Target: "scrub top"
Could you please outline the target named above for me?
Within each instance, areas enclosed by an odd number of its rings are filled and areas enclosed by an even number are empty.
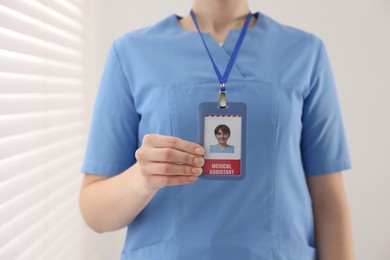
[[[213,145],[210,145],[210,153],[234,153],[234,146],[230,145],[225,146],[227,147],[222,148],[217,144]]]
[[[322,41],[313,34],[281,24],[263,13],[256,12],[257,23],[249,28],[227,83],[228,101],[243,102],[247,105],[246,177],[239,181],[198,179],[195,183],[161,188],[144,209],[128,227],[122,259],[143,260],[197,260],[201,259],[312,260],[316,259],[313,211],[305,177],[333,173],[351,168],[351,164],[335,84],[326,50]],[[126,170],[136,162],[134,153],[141,144],[144,134],[155,133],[177,137],[197,143],[197,128],[198,105],[202,102],[217,102],[219,83],[198,32],[184,30],[177,20],[183,17],[173,14],[152,25],[129,32],[114,41],[108,55],[95,103],[84,161],[81,167],[81,172],[107,176],[114,176]],[[222,72],[226,67],[241,30],[231,29],[221,47],[208,32],[201,32],[218,67]]]

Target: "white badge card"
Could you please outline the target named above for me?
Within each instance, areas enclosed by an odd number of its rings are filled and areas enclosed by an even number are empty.
[[[245,172],[246,131],[247,109],[246,104],[239,102],[229,102],[225,108],[220,108],[216,102],[204,102],[199,105],[198,139],[200,144],[205,148],[203,173],[200,177],[213,180],[240,180],[244,178]]]

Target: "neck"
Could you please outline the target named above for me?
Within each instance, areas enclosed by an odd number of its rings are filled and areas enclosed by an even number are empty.
[[[232,28],[240,30],[250,10],[248,4],[247,0],[194,0],[192,9],[195,15],[201,31],[218,32],[224,31]]]

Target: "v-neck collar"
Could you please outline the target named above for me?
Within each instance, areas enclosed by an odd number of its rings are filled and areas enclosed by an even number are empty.
[[[223,73],[230,59],[231,53],[235,45],[239,35],[242,29],[230,29],[224,41],[222,47],[209,32],[201,32],[213,58],[217,65],[219,70]],[[199,38],[199,46],[204,49],[201,42],[198,31],[185,30],[180,24],[178,18],[184,18],[176,14],[172,14],[170,17],[175,27],[179,32],[191,35],[195,34],[198,36],[193,36]],[[256,12],[252,15],[256,17],[256,23],[252,26],[247,28],[247,35],[258,32],[262,23],[261,18],[261,12]],[[236,65],[236,62],[233,66],[229,79],[234,77],[242,79],[244,78],[244,76]]]
[[[221,47],[223,47],[224,46],[231,41],[232,35],[239,34],[242,30],[238,28],[236,29],[230,29],[227,34],[224,40],[224,44],[221,46],[219,44],[211,34],[212,33],[206,32],[201,32],[203,36],[203,37],[207,37],[213,39],[214,43]],[[198,34],[198,30],[186,30],[181,26],[179,22],[179,18],[182,19],[183,17],[176,14],[172,14],[170,18],[172,19],[177,29],[185,33],[194,34],[192,33]],[[258,30],[261,25],[262,21],[258,21],[260,20],[260,12],[256,12],[252,15],[256,17],[256,23],[252,26],[247,28],[247,33],[251,33],[254,31]]]

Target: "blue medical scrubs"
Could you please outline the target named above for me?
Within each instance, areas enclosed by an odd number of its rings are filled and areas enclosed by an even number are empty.
[[[257,11],[257,23],[248,29],[227,84],[229,101],[243,102],[247,105],[248,117],[247,127],[246,176],[242,181],[213,181],[200,178],[193,184],[161,188],[146,207],[129,226],[121,259],[144,260],[205,260],[209,259],[304,260],[315,260],[316,256],[313,211],[305,177],[327,174],[349,169],[351,165],[335,84],[324,44],[315,35],[284,25]],[[108,55],[95,104],[84,162],[81,168],[81,172],[114,177],[135,163],[134,152],[140,145],[145,134],[152,133],[174,136],[197,143],[197,111],[200,101],[216,102],[219,83],[197,31],[185,31],[178,23],[179,16],[172,14],[153,25],[130,32],[115,40]],[[221,47],[209,33],[201,32],[220,71],[224,71],[241,29],[232,29]]]
[[[213,145],[210,145],[210,153],[234,153],[234,146],[230,145],[225,146],[227,147],[222,148],[217,144]]]

